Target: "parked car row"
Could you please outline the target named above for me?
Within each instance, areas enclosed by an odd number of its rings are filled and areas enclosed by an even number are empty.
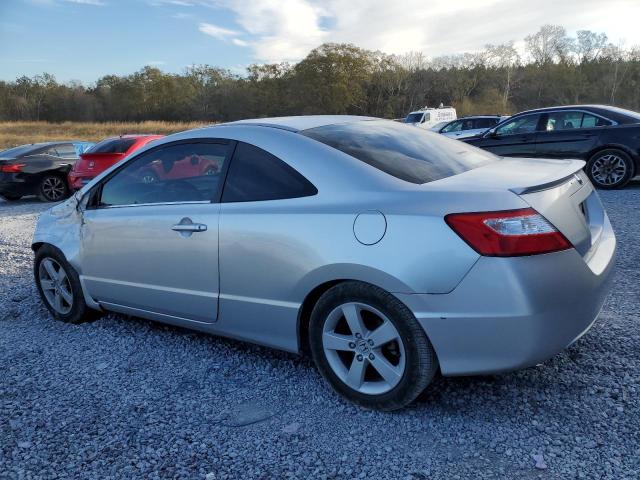
[[[71,192],[79,189],[96,176],[128,155],[152,141],[162,137],[159,135],[125,135],[117,137],[108,138],[96,144],[91,142],[75,141],[51,142],[24,145],[8,149],[0,152],[0,196],[9,201],[18,200],[26,195],[36,195],[43,201],[60,201],[67,197]]]
[[[492,152],[503,157],[516,157],[562,159],[580,159],[586,162],[585,171],[593,184],[602,189],[622,188],[635,176],[640,173],[640,113],[609,106],[595,105],[580,105],[537,109],[519,113],[510,117],[497,115],[470,116],[435,124],[430,130]],[[412,112],[406,119],[416,119],[417,112]]]

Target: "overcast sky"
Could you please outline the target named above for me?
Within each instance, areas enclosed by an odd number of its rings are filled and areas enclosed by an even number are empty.
[[[78,80],[89,83],[106,74],[128,74],[148,64],[173,72],[182,72],[187,65],[204,63],[228,68],[240,74],[248,64],[300,60],[313,48],[324,42],[349,42],[365,48],[394,53],[421,51],[430,57],[476,50],[488,43],[518,42],[547,23],[562,25],[572,34],[583,29],[606,33],[613,43],[627,46],[640,45],[640,0],[318,0],[0,0],[0,79],[12,80],[21,75],[32,75],[45,71],[53,74],[61,81]]]

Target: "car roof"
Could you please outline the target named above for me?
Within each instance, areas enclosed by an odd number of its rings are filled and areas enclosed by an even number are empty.
[[[306,115],[304,116],[297,116],[275,117],[243,120],[214,125],[213,127],[235,126],[242,125],[259,126],[283,129],[293,132],[297,132],[323,126],[344,123],[350,123],[360,121],[379,120],[373,117],[346,115]]]

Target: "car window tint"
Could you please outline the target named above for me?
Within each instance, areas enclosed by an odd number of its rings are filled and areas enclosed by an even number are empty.
[[[581,128],[583,113],[578,111],[562,111],[560,112],[552,112],[548,114],[545,130],[547,131],[568,130]]]
[[[494,155],[462,142],[440,135],[407,125],[385,120],[371,120],[329,125],[306,130],[300,133],[343,152],[375,168],[404,181],[421,184],[455,175],[500,159]]]
[[[259,201],[294,198],[316,195],[317,190],[310,182],[290,166],[273,155],[255,146],[240,142],[237,147],[227,175],[222,197],[222,202],[236,202]]]
[[[602,118],[592,115],[585,113],[583,116],[582,121],[581,128],[589,128],[605,126],[611,125],[611,122]]]
[[[100,142],[91,147],[86,153],[126,153],[129,148],[137,141],[133,138],[120,139],[122,138],[118,138],[116,139],[107,139]]]
[[[57,145],[55,148],[57,155],[58,156],[62,158],[75,158],[77,157],[76,150],[72,144],[64,144],[60,145]]]
[[[482,128],[490,128],[494,126],[498,123],[498,119],[496,118],[481,118],[475,120],[475,128],[479,129]]]
[[[540,117],[539,113],[534,115],[526,115],[512,119],[496,129],[496,134],[501,136],[506,135],[531,133],[535,132]]]
[[[197,201],[210,201],[218,196],[220,183],[220,173],[228,157],[229,143],[181,143],[155,149],[144,153],[134,158],[103,184],[101,193],[100,206],[109,206]]]

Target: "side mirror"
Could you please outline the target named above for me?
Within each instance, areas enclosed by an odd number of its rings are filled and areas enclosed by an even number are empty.
[[[497,138],[498,136],[497,132],[495,128],[491,128],[485,133],[484,137],[487,138]]]

